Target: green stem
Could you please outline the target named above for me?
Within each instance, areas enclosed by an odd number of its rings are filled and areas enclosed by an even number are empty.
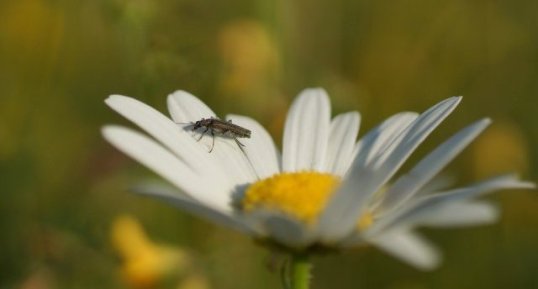
[[[304,253],[296,253],[291,256],[291,270],[290,274],[291,284],[291,289],[308,289],[309,287],[311,277],[310,272],[312,266],[309,260],[309,255]]]

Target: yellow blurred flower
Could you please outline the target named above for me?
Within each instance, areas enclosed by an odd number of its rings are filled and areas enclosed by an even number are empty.
[[[508,171],[517,171],[521,173],[525,173],[529,165],[528,160],[529,158],[528,153],[527,140],[517,126],[508,122],[497,122],[478,139],[474,146],[473,155],[473,171],[476,176],[479,177],[504,173]]]
[[[218,41],[221,58],[225,70],[223,74],[222,83],[221,83],[223,90],[235,94],[242,94],[266,82],[271,71],[274,71],[278,62],[277,52],[265,28],[256,21],[243,20],[230,23],[220,31]]]
[[[132,286],[136,288],[147,288],[153,286],[165,278],[173,275],[187,271],[191,264],[188,254],[179,248],[175,248],[155,243],[149,239],[138,221],[130,216],[125,215],[117,217],[114,221],[112,226],[111,237],[113,245],[123,260],[122,273],[125,280]]]

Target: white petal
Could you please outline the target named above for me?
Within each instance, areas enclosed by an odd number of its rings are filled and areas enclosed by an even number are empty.
[[[250,184],[258,179],[256,174],[252,166],[246,156],[243,152],[241,147],[233,140],[222,137],[215,137],[215,142],[213,151],[211,153],[207,152],[212,160],[216,163],[235,184],[240,185]],[[213,138],[208,137],[208,140]]]
[[[251,130],[251,138],[241,139],[241,143],[244,144],[243,150],[247,156],[259,179],[263,179],[271,176],[279,172],[279,153],[269,133],[256,121],[248,117],[236,115],[228,115],[226,119],[232,119],[234,123],[250,130]]]
[[[188,123],[197,121],[203,118],[207,118],[216,117],[215,113],[206,105],[196,97],[186,91],[178,90],[168,96],[167,100],[168,108],[170,114],[176,123]]]
[[[306,247],[314,242],[314,235],[301,223],[287,216],[273,212],[257,211],[248,216],[254,218],[258,223],[261,223],[268,236],[279,243],[293,248],[300,249]]]
[[[394,149],[386,148],[391,152],[387,157],[382,154],[376,156],[366,167],[353,165],[351,171],[339,190],[333,195],[321,217],[320,222],[320,228],[325,241],[336,241],[346,236],[354,229],[356,222],[362,214],[367,202],[397,170],[415,149],[424,139],[455,107],[459,102],[461,98],[453,97],[441,102],[420,115],[405,131],[401,141],[393,141],[390,146],[397,145]]]
[[[328,142],[330,119],[330,103],[326,92],[322,89],[305,89],[297,98],[293,103],[290,109],[286,120],[283,141],[283,171],[288,172],[303,170],[321,170],[323,166]]]
[[[327,152],[325,168],[322,170],[330,172],[336,175],[343,176],[347,171],[353,159],[353,152],[355,145],[355,141],[359,130],[360,120],[360,114],[357,112],[348,112],[350,113],[341,114],[337,116],[332,120],[330,128],[330,134]]]
[[[227,187],[222,187],[218,182],[210,181],[197,174],[187,165],[173,154],[157,143],[149,138],[133,130],[117,126],[106,126],[102,130],[105,139],[117,148],[155,172],[183,191],[190,197],[197,201],[220,211],[231,211],[230,201],[231,201]]]
[[[399,135],[418,117],[418,114],[413,112],[403,112],[391,116],[375,128],[369,131],[355,146],[353,155],[356,156],[353,162],[351,170],[348,170],[348,174],[339,190],[341,195],[338,203],[331,203],[332,208],[329,212],[329,205],[321,216],[318,228],[318,232],[324,242],[331,243],[338,242],[340,238],[344,237],[343,233],[338,231],[341,220],[346,217],[344,213],[348,212],[348,207],[352,204],[361,207],[362,203],[367,201],[369,196],[358,194],[358,188],[370,181],[371,176],[356,176],[357,171],[368,166],[373,159],[383,153],[389,153],[387,150],[391,143],[398,140]],[[333,236],[336,230],[337,235]]]
[[[386,197],[381,205],[380,214],[384,211],[392,209],[411,197],[426,184],[473,140],[491,123],[491,119],[482,119],[465,128],[453,136],[428,155],[421,161],[408,173],[397,180],[391,188],[389,188],[385,194]]]
[[[211,175],[215,182],[231,187],[225,176],[221,171],[216,169],[214,163],[209,159],[206,151],[202,150],[198,144],[190,137],[182,131],[180,127],[168,118],[151,107],[135,99],[129,97],[117,95],[113,95],[105,100],[106,104],[126,118],[136,124],[167,147],[189,167],[199,174],[204,174]]]
[[[439,264],[441,260],[440,252],[428,242],[414,232],[406,231],[402,230],[384,234],[372,241],[375,246],[389,254],[421,270],[431,270],[436,268]]]
[[[423,186],[417,194],[413,198],[418,196],[422,196],[447,190],[455,185],[457,179],[454,175],[442,173],[437,175],[431,180]]]
[[[456,203],[449,203],[435,210],[431,210],[419,215],[415,216],[415,220],[411,220],[411,225],[416,226],[447,227],[456,227],[480,225],[493,223],[498,220],[499,214],[499,209],[494,205],[484,202],[458,202]]]
[[[368,199],[364,196],[359,194],[360,186],[368,183],[370,177],[363,175],[353,176],[351,172],[346,178],[341,186],[335,194],[336,196],[338,193],[338,198],[332,197],[327,206],[320,216],[317,229],[318,230],[319,238],[325,243],[338,243],[341,239],[346,237],[353,229],[359,217],[350,215],[355,212],[351,207],[355,209],[364,205],[363,203]],[[349,227],[348,224],[352,218],[353,220],[353,226]]]
[[[409,204],[404,205],[400,209],[388,214],[379,220],[368,232],[369,235],[374,235],[385,230],[407,224],[415,220],[419,219],[424,215],[435,211],[450,203],[459,202],[475,198],[484,194],[504,189],[527,189],[536,187],[533,183],[520,181],[513,175],[505,175],[486,180],[468,187],[453,190],[438,194],[421,197]]]
[[[416,202],[422,206],[434,204],[450,201],[464,200],[478,197],[488,193],[504,189],[530,189],[535,188],[535,183],[519,180],[515,174],[508,174],[485,180],[465,188],[456,189],[442,193],[423,197]]]
[[[153,182],[147,182],[136,186],[131,190],[136,193],[160,199],[167,203],[177,207],[201,218],[205,219],[218,225],[220,225],[240,231],[249,235],[255,235],[256,230],[250,227],[246,221],[240,217],[230,212],[216,210],[196,201],[174,188],[161,183]]]
[[[383,122],[378,126],[367,133],[360,141],[358,145],[360,146],[357,157],[354,161],[353,166],[358,167],[366,167],[371,163],[373,159],[379,158],[382,154],[386,155],[391,152],[390,148],[394,149],[393,143],[401,141],[403,134],[402,134],[409,125],[415,121],[418,116],[418,114],[414,112],[401,112],[390,117]]]
[[[188,92],[182,91],[177,91],[167,97],[169,112],[176,123],[182,123],[182,134],[196,141],[196,145],[201,148],[204,153],[206,158],[210,159],[216,167],[220,169],[219,171],[236,184],[242,185],[256,180],[257,179],[254,171],[238,144],[232,139],[221,136],[212,137],[210,133],[206,133],[203,137],[200,130],[196,133],[189,129],[191,122],[195,122],[204,118],[216,118],[215,114],[210,108],[197,98]]]
[[[386,175],[384,179],[388,179],[401,165],[424,139],[454,110],[461,100],[461,97],[452,97],[437,104],[423,113],[410,125],[406,129],[403,135],[401,142],[390,144],[395,147],[390,156],[384,157],[380,157],[373,161],[373,166],[382,168]]]

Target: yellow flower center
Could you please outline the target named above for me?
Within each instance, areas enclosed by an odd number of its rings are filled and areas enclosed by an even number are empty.
[[[313,224],[317,219],[319,215],[325,207],[328,200],[340,183],[340,177],[331,174],[308,171],[285,173],[278,174],[266,179],[261,180],[255,183],[248,188],[240,204],[243,211],[248,213],[257,210],[276,210],[307,224]],[[373,213],[367,211],[358,219],[356,227],[358,231],[367,229],[374,221]]]
[[[303,172],[285,173],[275,175],[271,177],[257,182],[250,186],[241,202],[242,208],[245,212],[250,212],[261,209],[276,210],[291,216],[305,223],[313,223],[313,222],[325,206],[328,199],[336,189],[340,182],[340,178],[331,174],[308,171]]]

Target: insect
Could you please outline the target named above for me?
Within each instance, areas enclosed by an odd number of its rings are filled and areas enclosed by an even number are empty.
[[[203,118],[195,122],[191,122],[189,126],[184,128],[192,127],[193,132],[201,128],[204,129],[197,141],[200,141],[206,133],[210,133],[212,137],[212,144],[211,148],[209,152],[212,152],[215,142],[215,136],[221,136],[231,138],[241,147],[245,146],[240,142],[239,142],[238,138],[250,138],[251,134],[251,131],[238,125],[233,124],[231,120],[226,121],[216,118],[211,117],[209,118]]]

